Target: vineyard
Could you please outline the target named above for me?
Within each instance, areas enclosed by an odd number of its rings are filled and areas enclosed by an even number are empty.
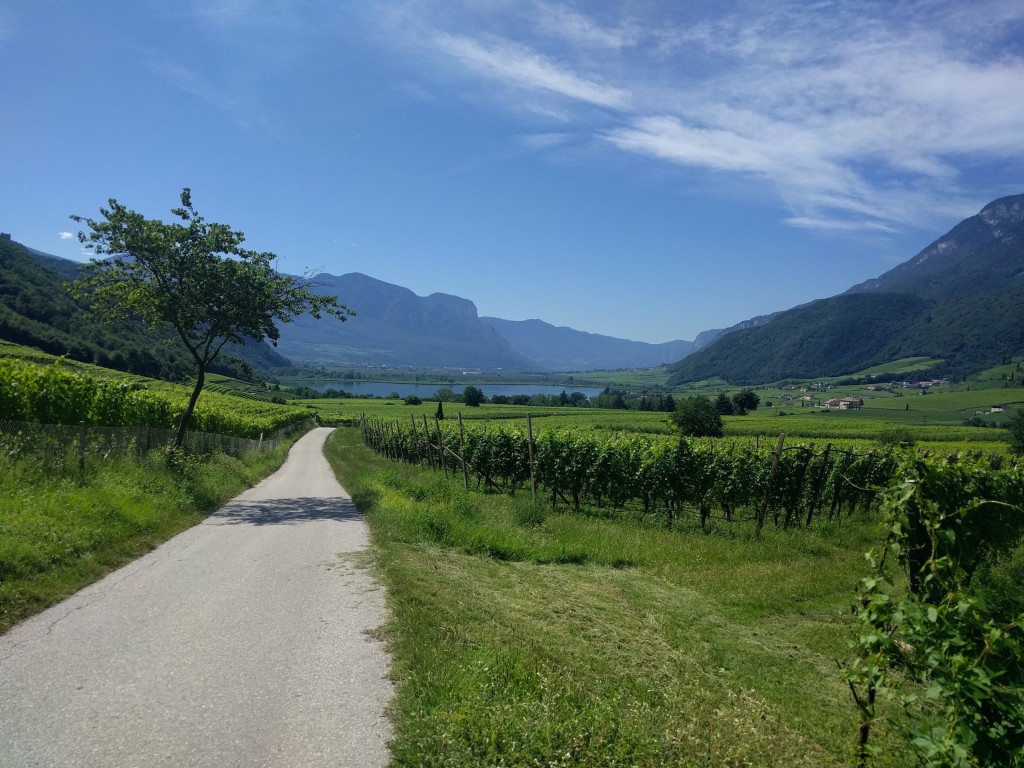
[[[440,679],[447,688],[478,657],[528,657],[523,674],[503,686],[485,672],[479,684],[486,694],[460,689],[453,701],[471,699],[481,721],[444,719],[455,703],[437,706],[438,717],[420,729],[418,709],[409,754],[463,743],[478,750],[511,700],[528,699],[515,713],[541,711],[554,681],[590,674],[585,687],[603,691],[590,701],[596,724],[632,722],[629,715],[599,709],[629,686],[614,676],[634,658],[645,659],[628,672],[660,694],[710,669],[698,687],[720,686],[753,694],[726,722],[760,718],[735,744],[754,755],[744,764],[851,764],[849,750],[856,742],[858,765],[1024,765],[1024,467],[1002,455],[965,451],[930,455],[918,449],[851,450],[844,446],[787,445],[783,437],[765,444],[634,435],[605,438],[579,431],[517,429],[512,424],[419,420],[362,420],[361,440],[379,455],[355,496],[368,501],[378,533],[400,552],[391,567],[420,585],[438,633],[413,645],[437,649],[422,658],[423,680]],[[676,723],[700,722],[700,749],[714,750],[725,693],[716,694],[713,715],[692,704],[696,692],[687,691],[644,712],[656,725],[637,739],[658,755],[645,764],[676,764],[664,757],[665,735]],[[842,759],[797,751],[778,763],[758,753],[757,740],[779,726],[771,718],[788,719],[784,737],[769,750],[810,734]],[[507,743],[530,743],[527,714],[503,722]],[[571,706],[535,727],[544,734],[585,707],[574,700]],[[663,646],[672,653],[649,679],[645,662]],[[534,700],[530,686],[547,664],[553,669]],[[756,702],[772,700],[772,716],[756,715]],[[382,471],[383,459],[417,465]],[[610,739],[617,749],[633,735],[618,731]],[[583,514],[550,514],[548,503]],[[596,566],[553,570],[551,563]],[[424,469],[435,471],[435,481],[423,480]],[[520,636],[501,631],[527,626]],[[705,764],[730,764],[716,755]],[[662,673],[683,667],[677,679]],[[643,514],[653,525],[634,525]],[[490,493],[464,492],[473,485]],[[848,591],[861,578],[857,596]]]
[[[160,392],[150,391],[137,382],[112,381],[65,369],[58,365],[42,365],[14,359],[0,359],[0,421],[35,422],[49,424],[80,424],[110,426],[135,426],[163,429],[175,428],[189,397],[186,391]],[[193,415],[191,428],[197,431],[256,439],[309,418],[309,411],[303,408],[289,407],[207,391],[203,396]]]
[[[634,508],[670,527],[680,515],[695,514],[703,526],[713,519],[729,522],[754,521],[759,533],[767,520],[780,527],[810,526],[821,515],[831,520],[871,508],[880,489],[889,484],[902,451],[892,449],[859,451],[827,445],[817,450],[814,444],[786,446],[782,435],[772,445],[641,435],[596,436],[566,430],[544,430],[534,439],[529,424],[526,431],[508,424],[474,425],[436,421],[430,425],[424,416],[422,423],[362,419],[362,434],[365,445],[392,460],[425,465],[447,473],[462,474],[465,484],[512,494],[525,488],[579,512],[583,506],[619,509]],[[1001,454],[965,453],[962,460],[997,469],[1003,461]]]

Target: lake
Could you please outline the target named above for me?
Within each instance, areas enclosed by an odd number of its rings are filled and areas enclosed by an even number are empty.
[[[468,384],[452,384],[401,382],[379,382],[360,380],[340,380],[336,381],[298,381],[281,383],[305,386],[320,392],[330,389],[346,391],[358,397],[385,397],[392,393],[397,393],[403,398],[413,394],[424,399],[430,399],[439,388],[448,386],[456,393],[461,393]],[[529,395],[542,394],[558,396],[563,390],[568,394],[575,392],[581,392],[589,398],[601,393],[604,389],[593,387],[532,384],[472,384],[483,391],[486,397],[490,398],[494,395]]]

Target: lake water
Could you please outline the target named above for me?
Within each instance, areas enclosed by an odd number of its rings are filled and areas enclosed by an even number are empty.
[[[376,382],[361,380],[293,382],[320,392],[330,389],[343,390],[359,397],[383,397],[396,392],[403,398],[413,394],[426,400],[432,397],[439,388],[449,386],[456,393],[461,393],[467,384],[457,384]],[[566,385],[520,384],[472,384],[483,391],[486,397],[490,398],[494,395],[524,395],[544,394],[557,396],[564,390],[568,395],[576,391],[581,392],[589,398],[601,393],[603,388]]]

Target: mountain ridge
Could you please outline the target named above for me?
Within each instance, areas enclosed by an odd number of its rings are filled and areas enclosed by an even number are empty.
[[[1024,325],[1019,308],[1024,305],[1024,195],[1012,195],[992,201],[974,216],[965,219],[906,262],[873,279],[855,285],[843,293],[773,314],[763,325],[726,334],[707,347],[671,366],[670,386],[715,377],[742,385],[796,378],[843,375],[902,357],[925,356],[945,361],[934,370],[949,375],[973,372],[1024,350]]]

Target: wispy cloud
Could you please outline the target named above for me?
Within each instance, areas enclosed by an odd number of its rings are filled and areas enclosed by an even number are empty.
[[[535,149],[544,149],[561,145],[573,138],[571,133],[550,132],[548,133],[530,134],[521,137],[522,143],[528,147]]]
[[[623,4],[624,12],[582,13],[579,5],[554,2],[468,4],[435,16],[431,0],[417,0],[402,5],[404,17],[435,43],[432,49],[472,77],[516,91],[518,104],[538,104],[567,123],[560,132],[594,138],[622,152],[712,174],[747,174],[773,186],[789,211],[782,218],[793,226],[838,231],[886,232],[901,226],[928,226],[936,214],[963,213],[1004,190],[972,189],[969,171],[978,164],[1001,163],[1024,168],[1024,98],[1024,6],[1010,0],[896,5],[878,0],[852,5],[839,2],[773,4],[770,10],[753,1],[721,13],[674,5],[651,16],[651,6]],[[603,108],[601,118],[581,106]]]
[[[230,108],[233,104],[233,99],[220,87],[215,84],[210,78],[193,68],[172,60],[161,58],[152,58],[149,62],[149,68],[157,75],[175,88],[205,101],[214,106],[221,108]]]
[[[477,40],[461,36],[442,34],[435,39],[438,48],[461,63],[477,75],[498,80],[515,87],[527,90],[540,90],[570,99],[604,107],[625,108],[629,102],[629,94],[627,90],[604,84],[588,78],[528,47],[496,38]]]
[[[537,1],[534,5],[533,20],[541,31],[551,36],[561,38],[575,45],[609,49],[622,49],[636,44],[640,38],[641,32],[631,21],[625,21],[613,27],[603,26],[591,18],[565,7]]]
[[[70,232],[65,231],[61,231],[58,235],[61,240],[69,240],[73,238],[74,234]]]

